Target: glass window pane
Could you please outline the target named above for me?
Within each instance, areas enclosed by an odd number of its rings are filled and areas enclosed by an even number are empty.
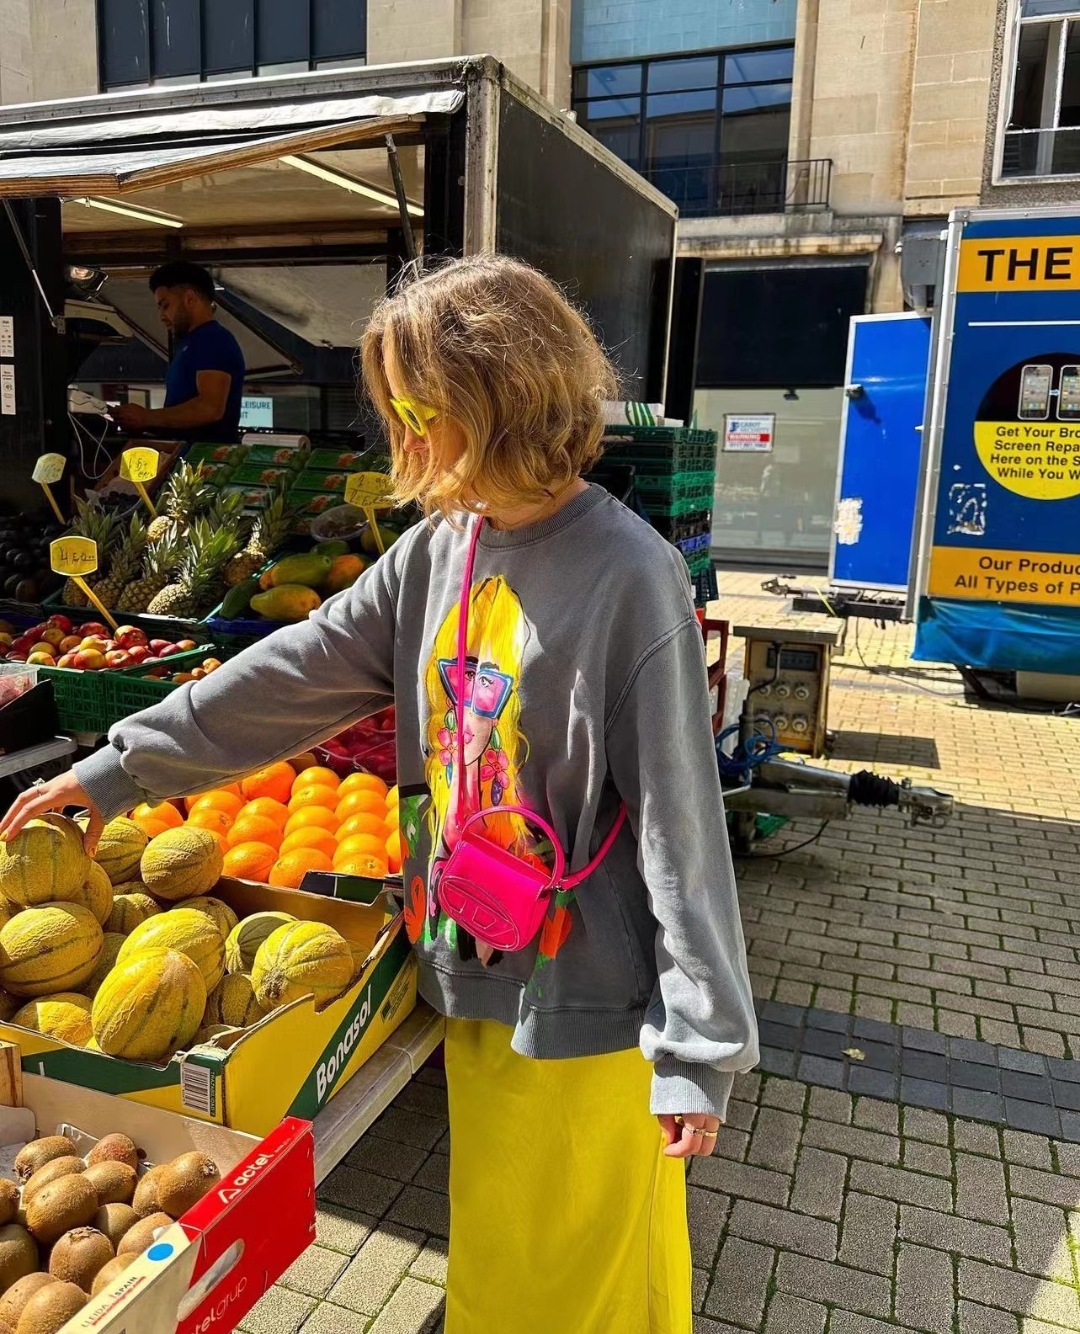
[[[581,105],[579,112],[582,122],[608,121],[613,118],[628,117],[639,119],[641,114],[641,99],[637,97],[597,99]]]
[[[1030,24],[1021,26],[1019,42],[1012,114],[1010,129],[1035,129],[1053,121],[1043,121],[1047,66],[1051,51],[1051,37],[1056,41],[1060,30],[1058,24]]]
[[[725,114],[741,113],[779,106],[789,106],[791,101],[792,87],[791,83],[778,83],[774,84],[744,86],[725,89],[723,97],[723,110]]]
[[[725,163],[737,159],[745,161],[762,160],[786,160],[789,134],[790,116],[789,108],[784,108],[723,116],[721,126],[721,160]]]
[[[339,57],[353,57],[366,55],[366,31],[367,25],[366,0],[313,0],[314,44],[313,58],[323,61]]]
[[[1021,18],[1046,17],[1080,13],[1080,0],[1021,0]]]
[[[100,23],[102,58],[102,74],[105,87],[114,87],[122,84],[148,82],[151,76],[147,57],[148,35],[148,11],[147,0],[101,0]]]
[[[595,67],[578,71],[576,78],[577,95],[581,97],[599,97],[640,93],[642,84],[642,73],[641,66],[637,64],[621,65]]]
[[[310,58],[310,11],[309,0],[258,0],[257,62],[260,66],[289,63],[299,61],[307,62]]]
[[[1080,127],[1080,22],[1072,22],[1069,26],[1064,65],[1059,122],[1060,127]]]
[[[724,81],[726,85],[789,79],[793,77],[794,50],[791,46],[774,49],[742,52],[728,55],[725,59]]]
[[[204,66],[206,74],[250,70],[255,63],[254,42],[254,0],[205,0],[203,7],[203,24]]]
[[[201,58],[199,20],[199,0],[152,0],[152,66],[155,79],[197,74],[201,68]]]
[[[669,93],[656,96],[649,96],[647,100],[647,114],[650,121],[688,117],[697,118],[703,113],[709,113],[708,120],[712,121],[716,106],[717,96],[715,88],[710,90]]]
[[[677,91],[688,89],[715,88],[718,80],[718,60],[716,56],[685,59],[652,61],[648,69],[648,87],[650,93]]]
[[[640,169],[640,124],[636,120],[631,124],[601,124],[590,127],[590,131],[597,140],[625,162],[636,169]]]

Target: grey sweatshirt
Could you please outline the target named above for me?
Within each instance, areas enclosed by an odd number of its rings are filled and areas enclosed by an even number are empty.
[[[711,729],[704,651],[685,567],[678,553],[649,526],[599,488],[592,486],[543,523],[508,531],[484,530],[477,554],[470,614],[465,726],[465,781],[469,807],[520,804],[548,819],[567,851],[570,871],[586,866],[625,801],[630,815],[608,857],[574,894],[559,894],[537,945],[482,963],[428,895],[428,873],[456,794],[456,623],[469,533],[444,522],[414,527],[350,589],[330,599],[304,623],[278,631],[210,675],[112,727],[107,745],[74,767],[91,801],[109,818],[136,805],[207,789],[318,743],[391,701],[396,705],[406,916],[418,958],[420,993],[444,1015],[497,1020],[513,1028],[513,1049],[539,1060],[602,1054],[639,1046],[655,1068],[651,1106],[654,1113],[704,1112],[724,1117],[733,1077],[757,1064],[756,1026]],[[499,815],[507,840],[536,832]]]

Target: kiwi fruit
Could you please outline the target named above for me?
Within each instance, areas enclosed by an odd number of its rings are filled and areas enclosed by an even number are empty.
[[[136,1173],[127,1163],[114,1160],[102,1160],[87,1168],[84,1175],[92,1184],[97,1191],[99,1204],[104,1205],[114,1203],[130,1204],[136,1188]]]
[[[160,1209],[175,1219],[179,1218],[197,1203],[221,1178],[217,1165],[204,1153],[193,1151],[184,1154],[164,1165],[157,1183],[157,1194]]]
[[[74,1283],[89,1294],[94,1279],[99,1271],[111,1260],[115,1258],[115,1248],[107,1236],[93,1227],[81,1227],[65,1233],[53,1246],[49,1262],[49,1273],[59,1280]]]
[[[28,1181],[39,1169],[54,1159],[67,1156],[78,1156],[75,1144],[67,1136],[50,1136],[33,1141],[25,1146],[16,1157],[14,1165],[16,1174],[24,1182]]]
[[[87,1157],[87,1165],[91,1167],[100,1163],[113,1161],[123,1163],[130,1167],[133,1171],[138,1171],[139,1159],[138,1151],[134,1143],[128,1136],[121,1134],[111,1134],[102,1138],[93,1148]]]
[[[25,1305],[14,1334],[58,1334],[65,1324],[85,1306],[88,1299],[87,1294],[75,1284],[64,1281],[55,1281],[36,1292]]]
[[[39,1261],[37,1245],[27,1230],[17,1224],[12,1223],[0,1228],[0,1289],[5,1291],[18,1281],[37,1269]]]
[[[162,1211],[141,1219],[126,1232],[117,1250],[118,1255],[139,1255],[152,1244],[154,1234],[157,1230],[172,1225],[173,1219]]]
[[[24,1206],[36,1194],[38,1190],[50,1181],[69,1175],[82,1173],[86,1170],[83,1160],[73,1155],[53,1159],[37,1170],[26,1183],[23,1189],[23,1200]]]
[[[107,1203],[97,1210],[91,1225],[107,1237],[115,1251],[126,1232],[139,1221],[139,1217],[127,1203]]]
[[[51,1245],[71,1229],[88,1225],[99,1207],[97,1191],[84,1175],[72,1174],[47,1183],[36,1192],[26,1204],[27,1227],[36,1240],[44,1245]]]
[[[14,1184],[5,1178],[0,1178],[0,1226],[11,1222],[15,1219],[20,1207],[19,1190]]]
[[[10,1328],[14,1329],[27,1303],[36,1292],[56,1281],[49,1273],[34,1272],[22,1278],[5,1292],[0,1299],[0,1321],[6,1321]]]
[[[95,1296],[113,1282],[137,1257],[132,1254],[124,1254],[109,1261],[98,1273],[93,1282],[91,1290],[91,1296]]]
[[[159,1202],[158,1189],[158,1183],[163,1167],[159,1166],[151,1169],[138,1179],[132,1202],[133,1208],[140,1218],[144,1218],[159,1211],[161,1207]]]

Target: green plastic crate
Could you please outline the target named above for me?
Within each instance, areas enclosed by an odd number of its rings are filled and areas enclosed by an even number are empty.
[[[107,689],[108,679],[111,674],[106,672],[87,672],[66,668],[40,667],[39,678],[52,681],[60,730],[65,731],[99,734],[106,732],[116,719],[110,711]]]
[[[674,445],[649,445],[633,442],[609,444],[605,452],[605,458],[613,462],[631,464],[645,473],[672,473],[687,470],[714,469],[716,464],[716,443],[678,443]]]
[[[654,426],[650,427],[627,424],[605,426],[604,435],[605,439],[611,437],[643,443],[672,445],[681,444],[717,444],[719,434],[713,430],[680,427]]]

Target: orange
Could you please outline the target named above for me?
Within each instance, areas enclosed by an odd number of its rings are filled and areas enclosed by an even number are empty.
[[[251,841],[234,845],[226,852],[223,866],[224,874],[241,879],[265,883],[278,855],[274,847],[261,842]]]
[[[185,808],[187,811],[191,811],[197,801],[206,796],[221,792],[230,793],[239,797],[242,795],[240,785],[236,783],[209,790],[199,793],[193,794],[184,798]]]
[[[363,834],[380,836],[385,837],[385,821],[377,815],[369,812],[365,812],[351,816],[342,823],[336,832],[339,843],[352,836]]]
[[[214,808],[204,808],[197,806],[189,814],[187,823],[222,835],[228,834],[234,823],[233,817],[225,812]]]
[[[394,830],[386,840],[385,849],[390,871],[396,874],[400,872],[402,867],[402,857],[400,837],[399,831]]]
[[[288,804],[288,811],[292,814],[299,810],[311,807],[321,807],[328,810],[333,811],[337,804],[338,798],[336,790],[325,786],[313,786],[299,789],[291,798]]]
[[[385,838],[369,834],[358,834],[345,839],[338,842],[335,856],[361,854],[382,856],[385,852]]]
[[[337,815],[343,820],[353,815],[366,812],[376,814],[381,818],[385,818],[385,799],[383,794],[369,789],[357,789],[343,796],[336,807]]]
[[[206,830],[217,842],[223,853],[227,850],[226,835],[215,830]]]
[[[397,809],[399,802],[399,789],[396,784],[387,791],[386,799],[387,809]]]
[[[248,814],[245,810],[237,817],[229,835],[228,844],[230,848],[246,843],[254,842],[263,843],[275,848],[279,847],[282,837],[282,832],[276,821],[265,816]]]
[[[388,790],[386,783],[375,775],[365,772],[354,772],[341,781],[339,791],[343,795],[357,791],[372,791],[380,793],[384,798]]]
[[[337,845],[333,834],[320,828],[301,828],[286,836],[281,845],[281,855],[297,850],[313,849],[333,858]]]
[[[400,813],[398,805],[388,807],[386,814],[385,821],[388,828],[393,829],[399,828],[400,824]]]
[[[341,781],[334,771],[325,767],[314,765],[300,772],[293,784],[292,791],[294,795],[303,787],[313,786],[317,785],[337,789]]]
[[[298,889],[305,875],[312,871],[320,871],[329,872],[333,870],[332,860],[325,854],[313,849],[301,849],[286,854],[275,863],[269,874],[269,884],[278,887]]]
[[[265,767],[241,780],[241,791],[248,800],[260,797],[269,797],[284,803],[288,801],[296,775],[291,765],[283,760]]]
[[[143,817],[169,828],[179,827],[184,822],[183,817],[174,805],[167,801],[154,806],[144,803],[140,804],[132,813],[132,819],[138,823]]]
[[[285,826],[285,835],[291,834],[299,829],[310,828],[320,828],[332,833],[336,832],[340,824],[339,817],[332,811],[322,807],[307,807],[292,814]]]
[[[289,811],[285,804],[269,797],[260,797],[248,802],[242,809],[242,814],[262,816],[274,820],[278,825],[282,829],[289,817]]]
[[[372,855],[355,854],[351,857],[337,858],[333,865],[333,870],[339,874],[356,876],[367,879],[382,879],[388,874],[388,865],[385,855],[380,857]]]
[[[305,752],[298,756],[292,757],[289,761],[290,764],[297,773],[303,772],[304,770],[316,767],[320,764],[313,752]]]
[[[167,831],[170,827],[162,822],[144,817],[132,820],[148,838],[152,839]]]
[[[206,809],[219,810],[234,819],[244,805],[244,799],[233,792],[222,790],[215,790],[198,798],[190,808],[190,813],[200,810]]]

